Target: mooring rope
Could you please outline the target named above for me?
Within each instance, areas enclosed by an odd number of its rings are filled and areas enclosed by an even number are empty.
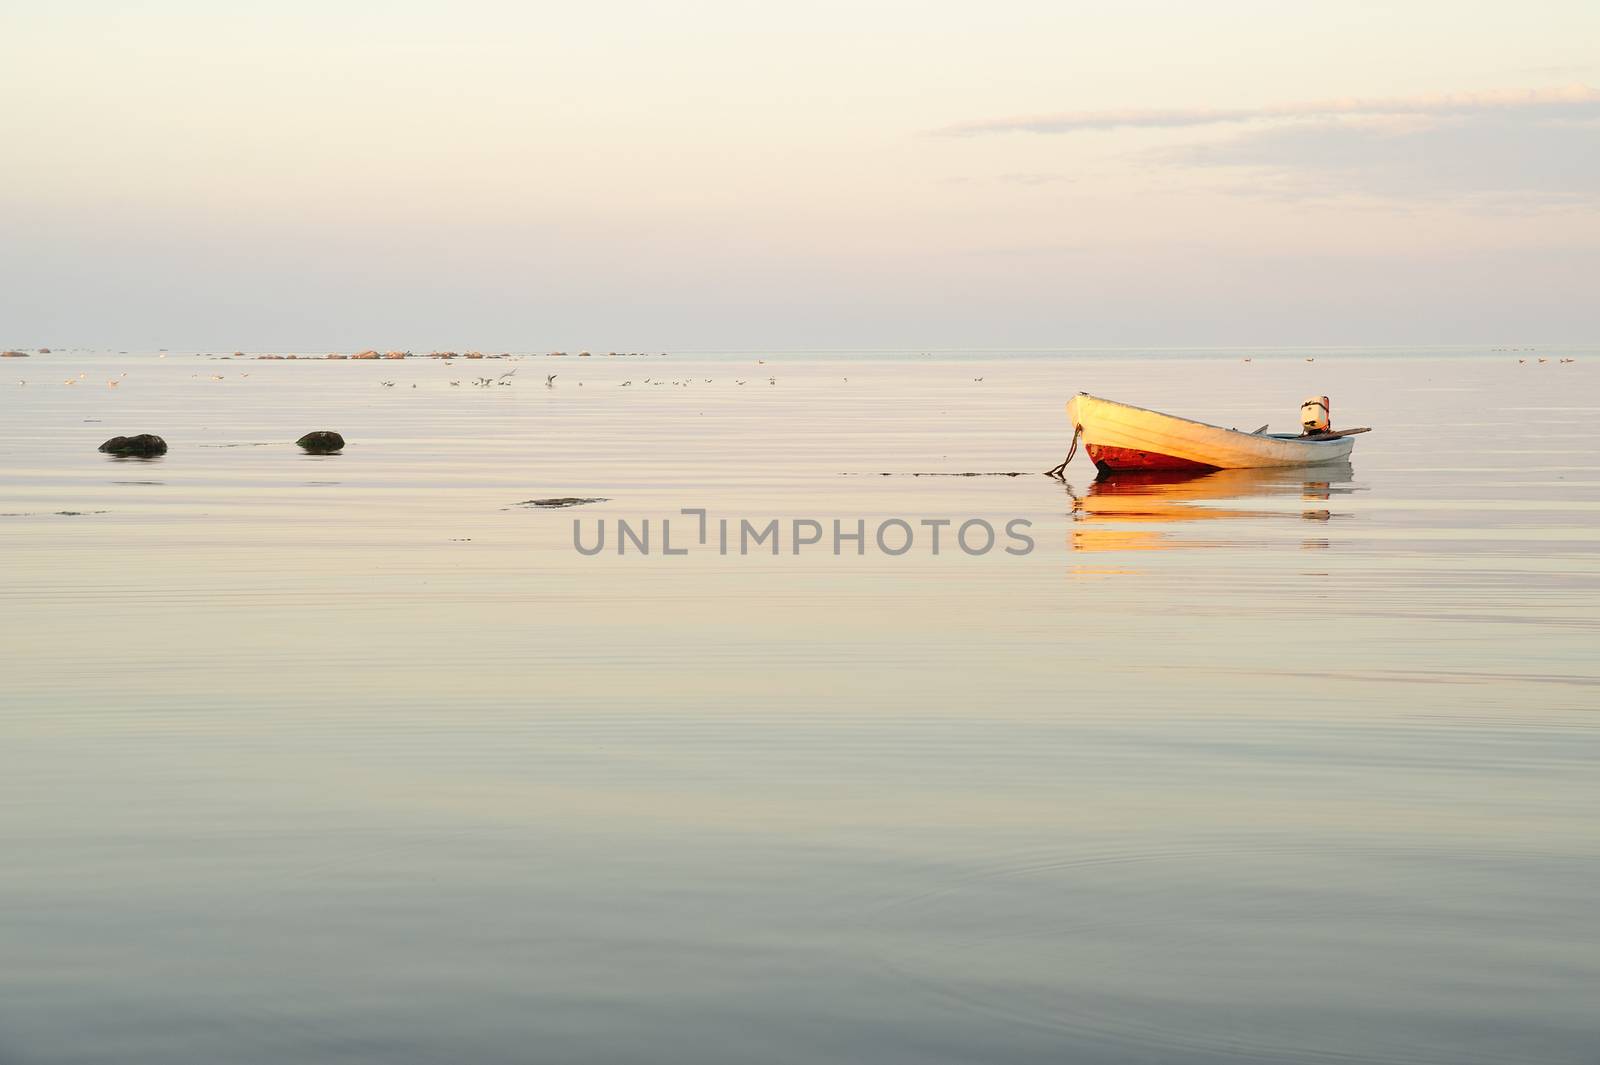
[[[1075,427],[1068,453],[1061,463],[1046,472],[1046,475],[1064,479],[1064,469],[1072,460],[1075,455],[1083,427],[1078,423]]]

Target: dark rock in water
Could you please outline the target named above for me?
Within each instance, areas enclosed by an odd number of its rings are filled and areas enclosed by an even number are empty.
[[[558,498],[540,499],[523,501],[513,505],[548,509],[553,508],[562,508],[608,501],[607,498],[601,497],[588,498],[580,497],[556,497]]]
[[[105,441],[97,450],[119,456],[150,457],[161,455],[167,452],[168,446],[161,437],[151,434],[140,434],[132,436],[118,436]]]
[[[345,440],[339,433],[331,431],[316,431],[307,434],[296,441],[297,445],[309,452],[316,453],[329,453],[341,450],[345,445]]]

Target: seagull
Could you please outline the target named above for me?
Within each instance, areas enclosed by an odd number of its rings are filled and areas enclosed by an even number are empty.
[[[1315,362],[1315,358],[1310,357],[1305,358],[1305,362],[1310,363]]]
[[[120,382],[120,381],[116,379],[112,379],[107,382],[109,388],[117,388]]]
[[[554,373],[551,373],[546,376],[545,384],[547,388],[553,388],[553,383],[558,375]]]
[[[449,385],[452,387],[458,387],[461,381],[458,380],[449,381]]]

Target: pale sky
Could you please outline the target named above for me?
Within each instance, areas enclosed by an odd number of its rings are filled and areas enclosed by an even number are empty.
[[[690,3],[45,3],[11,0],[0,11],[0,345],[275,350],[386,348],[665,350],[836,347],[1003,347],[1599,343],[1600,331],[1600,2],[1386,2]]]

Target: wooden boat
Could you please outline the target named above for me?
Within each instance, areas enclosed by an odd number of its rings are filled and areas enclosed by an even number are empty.
[[[1141,470],[1193,471],[1321,465],[1346,460],[1353,450],[1353,435],[1369,430],[1362,428],[1336,432],[1326,429],[1299,435],[1265,433],[1264,428],[1253,433],[1221,427],[1080,393],[1067,403],[1067,414],[1075,429],[1074,446],[1079,436],[1094,463],[1102,473]]]

